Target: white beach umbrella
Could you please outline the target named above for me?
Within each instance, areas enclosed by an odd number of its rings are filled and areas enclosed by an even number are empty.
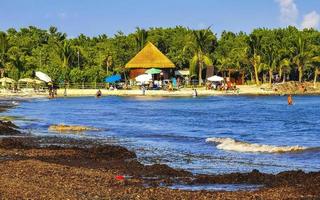
[[[134,79],[138,82],[145,83],[146,82],[150,82],[148,81],[152,80],[152,75],[150,74],[143,74],[138,76]]]
[[[214,75],[214,76],[207,78],[207,80],[214,82],[220,82],[224,80],[224,78],[219,76]]]
[[[52,82],[52,79],[46,74],[42,72],[38,71],[34,74],[39,78],[39,79],[45,82]]]

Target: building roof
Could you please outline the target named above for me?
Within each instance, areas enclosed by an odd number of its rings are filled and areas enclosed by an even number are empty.
[[[125,68],[157,68],[161,69],[166,68],[175,68],[175,66],[172,61],[165,56],[159,49],[150,42],[148,42],[146,46],[134,57],[126,64]]]

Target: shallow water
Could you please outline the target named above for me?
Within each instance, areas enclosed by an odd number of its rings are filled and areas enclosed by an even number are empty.
[[[48,132],[48,127],[53,124],[86,125],[104,129],[100,132],[88,132],[78,137],[94,137],[114,143],[118,143],[136,151],[139,159],[146,164],[161,163],[174,167],[186,169],[196,173],[216,173],[245,172],[257,169],[263,172],[274,173],[286,170],[294,170],[301,169],[307,171],[320,171],[320,106],[320,97],[312,96],[306,97],[300,96],[294,97],[295,105],[287,106],[285,97],[276,96],[270,97],[259,97],[231,96],[229,97],[175,98],[157,98],[105,97],[98,100],[92,97],[72,98],[62,98],[50,100],[41,99],[23,102],[17,107],[2,114],[17,117],[15,121],[21,128],[29,130],[36,134],[55,134]],[[288,151],[268,151],[273,147],[289,149]],[[219,142],[205,142],[209,138]],[[291,151],[291,147],[298,147],[298,151]],[[233,143],[224,143],[220,141],[236,141]],[[258,148],[262,151],[254,151]]]
[[[168,187],[171,189],[187,190],[194,191],[199,191],[203,190],[210,191],[237,191],[241,190],[250,191],[258,190],[260,188],[264,186],[262,185],[258,185],[240,184],[211,184],[207,185],[175,185]]]

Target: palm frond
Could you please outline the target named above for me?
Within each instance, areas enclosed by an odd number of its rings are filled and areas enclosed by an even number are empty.
[[[189,71],[191,76],[197,75],[197,71],[199,63],[199,59],[197,55],[194,55],[190,62],[190,64]]]
[[[209,56],[203,55],[202,59],[203,63],[207,66],[209,66],[213,65],[213,64],[212,60],[208,57]]]

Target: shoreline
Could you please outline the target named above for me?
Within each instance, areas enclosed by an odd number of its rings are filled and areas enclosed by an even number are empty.
[[[204,88],[197,88],[197,92],[199,97],[217,96],[283,96],[288,94],[300,96],[316,96],[320,95],[320,89],[310,89],[307,91],[294,90],[294,91],[276,91],[269,89],[265,89],[265,85],[260,86],[250,85],[240,85],[236,87],[238,87],[239,91],[225,91],[207,90]],[[142,95],[142,91],[138,89],[126,90],[116,90],[100,89],[103,97],[110,96],[133,97],[193,97],[193,92],[192,88],[183,88],[174,91],[156,90],[146,90],[145,95]],[[26,99],[39,98],[48,98],[48,93],[13,93],[7,92],[5,93],[0,93],[0,98],[22,98]],[[95,89],[67,89],[67,97],[87,97],[91,96],[94,97],[99,88]],[[64,97],[64,89],[57,89],[57,98]]]
[[[0,198],[18,199],[22,198],[53,199],[170,199],[250,199],[255,198],[272,199],[295,198],[320,198],[320,172],[285,171],[275,175],[263,173],[256,170],[248,173],[238,173],[207,175],[203,174],[195,175],[187,171],[172,168],[162,164],[143,165],[136,160],[136,154],[121,146],[104,144],[94,139],[80,139],[55,136],[49,137],[32,135],[18,131],[14,124],[1,121],[0,126],[0,173],[0,184],[8,187],[0,187]],[[234,191],[230,192],[224,191],[193,191],[169,189],[169,187],[180,184],[194,186],[213,184],[247,184],[264,185],[256,190]],[[13,107],[3,104],[3,110]],[[130,178],[116,178],[125,175]]]

